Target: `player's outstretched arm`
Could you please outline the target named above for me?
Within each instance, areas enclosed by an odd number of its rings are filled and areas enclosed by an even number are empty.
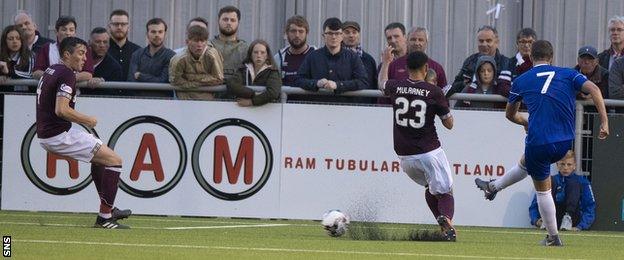
[[[519,125],[520,125],[524,126],[525,130],[525,132],[528,128],[528,120],[523,116],[519,114],[520,102],[516,102],[514,103],[507,103],[506,108],[506,118],[510,121]]]
[[[97,119],[95,117],[82,114],[78,112],[69,106],[69,99],[66,97],[60,96],[56,98],[55,114],[61,118],[68,121],[77,123],[82,124],[90,128],[95,127],[97,123]]]
[[[605,139],[609,134],[608,119],[604,102],[604,99],[602,98],[602,94],[599,88],[592,82],[588,80],[582,86],[582,92],[591,94],[594,104],[597,109],[600,116],[601,125],[600,128],[599,139]]]

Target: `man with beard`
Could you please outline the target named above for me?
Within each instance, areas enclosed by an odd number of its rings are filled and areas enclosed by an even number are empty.
[[[233,6],[225,6],[219,10],[218,17],[219,31],[219,35],[216,35],[210,42],[221,54],[224,60],[224,75],[226,80],[233,76],[236,71],[242,64],[247,52],[248,45],[245,41],[238,38],[237,35],[240,19],[240,10]]]
[[[111,36],[110,41],[110,46],[108,53],[121,65],[122,69],[121,79],[124,81],[128,78],[128,74],[130,61],[132,55],[136,50],[140,49],[140,46],[128,40],[128,34],[130,26],[129,21],[129,15],[125,10],[117,9],[110,14],[108,28]]]
[[[497,67],[497,71],[496,78],[500,75],[511,81],[511,73],[509,70],[510,59],[500,53],[498,49],[499,39],[497,29],[491,26],[485,25],[480,28],[477,32],[478,52],[473,54],[467,58],[465,60],[451,87],[446,94],[447,98],[456,93],[461,92],[465,87],[467,85],[476,80],[474,76],[476,64],[479,57],[485,55],[494,57]]]
[[[104,81],[126,81],[121,78],[122,70],[121,65],[108,53],[110,38],[106,29],[102,27],[96,27],[91,32],[89,43],[89,45],[92,51],[92,56],[94,63],[94,67],[93,80]],[[82,88],[82,94],[105,95],[125,95],[125,90],[107,89],[86,89]]]
[[[316,47],[312,46],[307,43],[307,36],[309,32],[309,25],[307,21],[303,16],[297,15],[288,18],[285,30],[285,34],[289,45],[278,51],[274,56],[274,60],[282,75],[282,82],[284,86],[294,86],[297,76],[297,72],[307,55],[316,49]]]
[[[47,43],[53,43],[54,41],[48,38],[41,36],[37,29],[37,25],[33,21],[31,16],[26,11],[20,10],[14,17],[14,25],[18,26],[23,32],[26,37],[26,41],[30,50],[36,55],[41,48]]]
[[[175,55],[174,51],[168,48],[164,47],[164,41],[166,36],[167,26],[164,20],[160,18],[152,18],[146,23],[147,37],[149,45],[134,52],[132,56],[127,81],[161,83],[169,83],[169,78],[168,71],[171,58]],[[173,95],[172,91],[141,91],[140,95],[172,97]]]

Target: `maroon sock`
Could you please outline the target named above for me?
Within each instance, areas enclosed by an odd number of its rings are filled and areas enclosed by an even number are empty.
[[[452,194],[453,193],[446,193],[444,194],[436,195],[436,197],[438,201],[438,209],[441,214],[445,216],[451,220],[453,219],[454,211],[454,198]]]
[[[105,171],[105,166],[93,163],[91,165],[91,173],[92,179],[98,193],[98,195],[101,199],[102,193],[102,175],[103,175]]]
[[[425,190],[425,198],[428,205],[428,206],[436,219],[440,214],[440,212],[438,209],[438,198],[430,193],[428,188],[426,189]]]
[[[110,213],[112,210],[118,188],[118,182],[121,170],[121,166],[107,166],[103,175],[102,176],[102,187],[101,194],[102,192],[101,200],[100,213]]]

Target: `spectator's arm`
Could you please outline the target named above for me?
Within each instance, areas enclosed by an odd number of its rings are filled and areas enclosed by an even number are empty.
[[[456,93],[460,92],[462,90],[467,86],[466,82],[468,82],[472,81],[473,76],[473,72],[470,66],[472,62],[471,61],[471,56],[466,59],[463,64],[462,67],[459,72],[456,76],[453,82],[451,87],[446,94],[447,98],[451,96]]]
[[[609,75],[609,88],[608,86],[609,94],[609,98],[616,99],[624,99],[624,60],[620,59],[615,61],[610,70]]]
[[[141,73],[139,76],[138,81],[145,82],[164,83],[168,83],[169,81],[169,62],[168,59],[161,69],[160,73],[159,74],[161,75],[153,75],[145,73]]]
[[[239,98],[251,99],[255,94],[253,90],[245,86],[246,69],[244,70],[239,70],[231,77],[226,81],[226,85],[228,92]]]
[[[538,207],[536,195],[534,195],[533,199],[529,208],[529,213],[530,221],[531,225],[535,226],[537,221],[541,218],[540,215]]]
[[[268,78],[265,91],[257,95],[253,96],[252,100],[253,106],[260,106],[275,100],[280,96],[282,83],[281,78],[281,73],[276,70],[270,70],[269,78]]]
[[[582,179],[581,184],[582,188],[581,192],[580,211],[580,220],[577,226],[580,230],[584,230],[588,229],[593,223],[595,219],[595,202],[592,189],[588,180],[581,176]]]
[[[337,88],[333,92],[337,94],[343,93],[349,91],[354,91],[368,88],[368,78],[367,73],[361,60],[357,55],[353,55],[350,63],[352,74],[350,80],[336,81]]]
[[[310,53],[312,54],[307,55],[302,64],[299,68],[297,74],[297,78],[295,82],[295,86],[306,90],[315,92],[319,90],[317,83],[319,80],[312,78],[311,65],[312,61],[311,58],[314,53]]]
[[[76,74],[76,80],[77,82],[88,81],[92,79],[93,77],[91,72],[83,71],[82,71]]]

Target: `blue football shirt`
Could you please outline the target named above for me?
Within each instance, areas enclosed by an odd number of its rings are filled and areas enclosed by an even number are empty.
[[[526,144],[532,146],[552,143],[574,139],[575,113],[575,99],[582,86],[587,80],[585,76],[572,69],[558,67],[544,64],[535,66],[530,70],[513,80],[508,102],[512,104],[522,100],[527,106],[529,113],[529,130],[526,139]]]

